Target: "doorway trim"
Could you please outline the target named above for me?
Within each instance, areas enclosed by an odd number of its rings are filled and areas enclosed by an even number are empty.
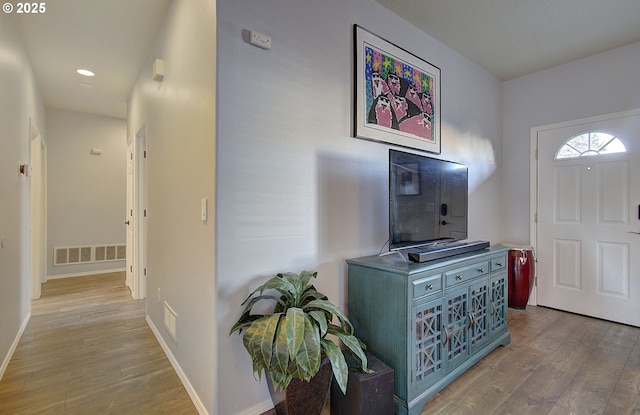
[[[147,286],[146,282],[147,274],[147,176],[146,156],[147,123],[145,122],[127,142],[127,171],[126,210],[125,219],[127,244],[126,277],[125,281],[134,299],[147,299]]]
[[[47,280],[47,208],[47,148],[44,140],[31,119],[29,119],[29,164],[30,220],[29,232],[30,255],[30,266],[31,300],[40,298],[41,292],[41,284]]]

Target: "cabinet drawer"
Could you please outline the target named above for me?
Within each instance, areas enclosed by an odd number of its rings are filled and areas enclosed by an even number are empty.
[[[490,261],[490,266],[491,272],[493,272],[506,268],[507,262],[507,258],[503,256],[502,257],[492,258]]]
[[[446,283],[447,286],[450,286],[465,282],[477,277],[489,274],[489,262],[485,261],[454,270],[448,271],[445,273]]]
[[[440,273],[438,275],[412,281],[413,289],[413,299],[415,299],[428,295],[442,292],[442,279]]]

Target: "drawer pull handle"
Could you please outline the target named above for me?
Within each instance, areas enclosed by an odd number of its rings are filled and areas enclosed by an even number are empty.
[[[501,267],[504,265],[500,262],[498,262],[496,263],[497,267]]]
[[[426,290],[431,290],[433,289],[433,285],[431,284],[427,285],[426,288],[425,286]]]
[[[460,280],[458,281],[462,280],[462,276],[461,275],[457,275],[459,276],[456,276],[456,280]]]
[[[486,271],[482,268],[481,268],[479,269],[478,270],[479,273],[483,273]]]

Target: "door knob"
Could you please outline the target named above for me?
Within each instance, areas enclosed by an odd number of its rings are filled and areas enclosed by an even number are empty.
[[[130,221],[128,220],[124,222],[127,226],[128,225],[130,224]]]

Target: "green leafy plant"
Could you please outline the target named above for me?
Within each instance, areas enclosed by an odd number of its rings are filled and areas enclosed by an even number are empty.
[[[259,379],[263,371],[269,375],[277,388],[285,389],[293,378],[309,381],[318,372],[323,354],[329,358],[334,375],[343,393],[345,394],[349,370],[342,349],[326,336],[331,335],[340,340],[359,360],[363,371],[369,372],[363,343],[353,334],[353,326],[344,313],[309,283],[312,278],[316,278],[317,272],[303,271],[299,275],[294,273],[279,273],[252,292],[242,304],[244,308],[242,315],[230,330],[230,335],[234,332],[244,330],[243,339],[244,346],[252,358],[254,375]],[[253,313],[254,305],[264,300],[272,302],[272,310],[266,313]]]

